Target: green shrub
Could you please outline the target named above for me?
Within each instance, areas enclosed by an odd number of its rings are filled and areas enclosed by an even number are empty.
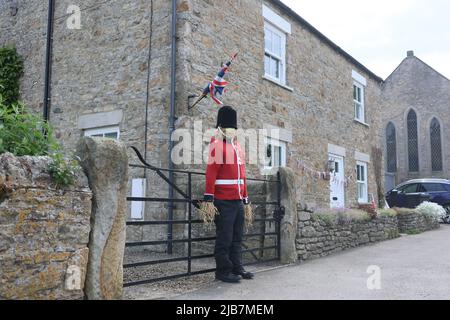
[[[0,93],[4,98],[4,104],[9,107],[11,105],[19,101],[20,93],[20,79],[23,75],[24,65],[23,59],[17,52],[15,48],[8,47],[0,48]]]
[[[63,187],[72,185],[74,182],[75,172],[79,167],[77,160],[74,159],[70,160],[65,160],[60,152],[56,152],[51,155],[53,160],[50,165],[49,170],[53,180],[58,187]]]
[[[421,214],[429,221],[437,220],[438,221],[446,216],[446,210],[441,206],[435,203],[427,202],[423,202],[423,203],[419,205],[416,209],[416,211],[420,214]]]
[[[348,210],[338,213],[338,218],[340,223],[344,224],[354,222],[359,222],[363,221],[366,222],[372,220],[372,219],[371,215],[367,212],[362,210],[356,209],[348,209]]]
[[[72,184],[75,176],[75,171],[78,166],[76,161],[65,161],[61,152],[59,146],[54,138],[51,127],[43,120],[38,116],[28,111],[22,103],[15,103],[7,108],[0,94],[0,153],[9,152],[17,156],[50,156],[53,160],[50,166],[50,173],[57,186],[68,186]]]
[[[371,220],[370,214],[364,211],[356,209],[320,209],[312,214],[312,218],[317,221],[317,220],[325,222],[327,225],[338,224],[348,224],[352,222],[367,221]]]
[[[393,217],[397,216],[397,211],[396,211],[393,209],[378,209],[377,213],[378,213],[379,216],[384,217]]]
[[[57,145],[53,137],[51,129],[47,123],[38,116],[27,111],[22,103],[15,103],[7,108],[0,94],[0,153],[10,152],[17,156],[22,156],[26,155],[35,156],[39,156],[50,155],[51,149],[57,149]],[[44,132],[48,132],[48,140],[44,133]]]
[[[414,210],[416,209],[404,208],[398,208],[397,207],[393,208],[397,213],[397,215],[410,215],[418,213]]]
[[[332,212],[326,212],[320,211],[322,212],[316,212],[311,215],[312,219],[315,221],[320,221],[324,222],[327,226],[330,226],[337,223],[337,214]]]

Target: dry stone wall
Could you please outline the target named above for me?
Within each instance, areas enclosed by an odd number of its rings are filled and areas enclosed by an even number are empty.
[[[396,217],[380,217],[373,220],[365,221],[352,221],[347,223],[343,222],[335,221],[330,222],[319,218],[316,215],[305,212],[300,212],[298,216],[299,220],[298,224],[297,245],[298,260],[303,261],[324,257],[328,255],[360,246],[378,242],[395,238],[399,236]]]
[[[402,209],[401,208],[402,212],[398,214],[398,222],[399,232],[408,234],[420,233],[436,229],[440,227],[440,224],[438,220],[424,215],[416,212],[413,210]]]
[[[67,189],[56,188],[48,172],[48,166],[51,160],[46,157],[15,157],[10,153],[0,155],[0,299],[82,299],[89,251],[88,247],[90,227],[91,199],[92,195],[85,176],[81,171],[77,172],[75,184]]]

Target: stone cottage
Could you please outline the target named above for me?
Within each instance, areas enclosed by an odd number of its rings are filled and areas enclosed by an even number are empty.
[[[263,138],[265,162],[249,166],[252,176],[262,175],[279,166],[290,166],[296,173],[298,202],[303,208],[334,207],[349,207],[377,200],[384,177],[384,162],[373,155],[384,146],[386,127],[390,115],[385,109],[394,109],[384,100],[394,96],[397,83],[402,83],[403,72],[395,72],[386,83],[281,2],[277,0],[236,0],[217,1],[205,0],[99,1],[89,0],[77,5],[72,1],[9,0],[0,2],[0,45],[14,44],[25,59],[25,75],[22,81],[22,99],[34,110],[45,113],[56,130],[57,137],[70,152],[81,136],[103,136],[124,140],[128,145],[137,147],[149,163],[159,167],[173,167],[171,152],[176,142],[170,142],[172,134],[176,129],[187,129],[194,135],[214,126],[217,107],[209,100],[205,100],[192,110],[187,110],[194,94],[198,94],[231,54],[240,52],[228,79],[231,83],[224,103],[235,106],[239,114],[240,129],[268,130]],[[168,196],[168,187],[157,182],[153,172],[133,168],[130,194]],[[162,214],[160,208],[149,204],[144,207],[136,206],[130,210],[130,219],[149,219]],[[51,38],[47,39],[49,23],[53,28]],[[184,167],[202,169],[203,165],[189,165]],[[44,92],[48,92],[48,99],[43,102]],[[409,64],[408,59],[403,69],[407,72]],[[438,117],[441,124],[447,119]],[[195,124],[201,121],[200,130]]]

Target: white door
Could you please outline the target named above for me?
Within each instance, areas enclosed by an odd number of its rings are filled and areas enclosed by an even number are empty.
[[[345,190],[344,161],[343,157],[330,154],[329,156],[329,160],[334,162],[334,172],[331,173],[330,188],[330,208],[345,208]]]

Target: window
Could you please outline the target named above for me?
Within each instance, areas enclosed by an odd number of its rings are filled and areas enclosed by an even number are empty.
[[[262,8],[263,15],[265,22],[264,26],[265,36],[265,48],[264,65],[265,69],[264,76],[267,80],[273,81],[289,90],[293,90],[286,86],[286,39],[288,34],[291,34],[291,24],[285,19],[267,6],[263,4]]]
[[[270,24],[271,23],[265,22],[265,55],[264,59],[265,71],[265,76],[280,83],[284,85],[286,83],[285,70],[285,58],[286,36],[284,32]]]
[[[420,192],[446,192],[446,190],[443,184],[435,183],[423,183],[420,188]]]
[[[418,184],[409,184],[404,186],[403,186],[398,189],[398,191],[405,194],[409,194],[416,193],[418,188]]]
[[[364,91],[365,89],[363,85],[355,81],[354,80],[353,89],[354,108],[355,112],[355,120],[359,121],[360,122],[365,123],[365,112],[364,97],[365,93]]]
[[[432,167],[432,171],[442,171],[443,169],[442,151],[441,130],[440,124],[438,120],[434,118],[431,123],[430,128],[430,133],[431,153]]]
[[[333,173],[336,174],[340,173],[340,171],[339,162],[334,162],[334,169]]]
[[[91,129],[85,130],[85,134],[83,135],[90,137],[96,137],[109,138],[118,140],[120,136],[120,130],[118,126],[114,126],[112,127],[107,127]]]
[[[412,110],[408,114],[407,121],[408,143],[408,149],[409,171],[412,172],[419,172],[419,165],[418,142],[417,118],[416,111]]]
[[[286,165],[286,143],[271,138],[267,138],[266,147],[266,168],[270,168],[285,167]]]
[[[367,163],[359,162],[357,162],[357,186],[358,202],[361,203],[368,203],[368,186],[367,167]]]
[[[396,134],[396,130],[394,125],[391,121],[391,123],[389,123],[386,129],[386,137],[387,159],[387,170],[389,173],[393,173],[397,172],[397,165]]]

